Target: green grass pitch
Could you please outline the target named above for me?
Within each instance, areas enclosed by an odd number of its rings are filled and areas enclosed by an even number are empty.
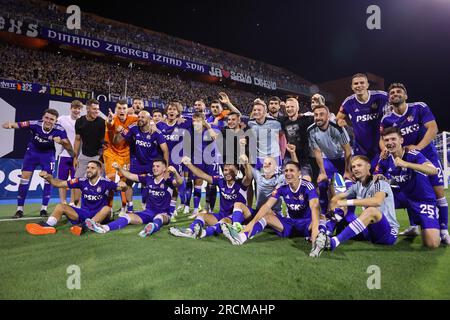
[[[420,237],[413,239],[401,237],[395,246],[387,247],[356,241],[349,241],[332,253],[324,252],[319,260],[307,257],[311,246],[302,238],[282,239],[270,232],[264,232],[240,247],[233,246],[222,236],[199,240],[176,238],[170,235],[166,226],[159,232],[146,239],[141,238],[137,235],[143,226],[132,226],[104,235],[91,233],[76,237],[69,232],[69,223],[59,225],[57,235],[31,236],[25,232],[24,225],[32,221],[1,221],[0,226],[0,299],[218,299],[450,299],[450,248],[441,247],[432,251],[422,247]],[[69,290],[66,285],[69,275],[66,269],[71,265],[79,265],[81,273],[81,289]],[[370,265],[379,266],[381,274],[381,288],[369,290],[366,282],[371,275],[366,271]],[[15,211],[15,205],[1,205],[0,210],[0,219],[9,218]],[[25,206],[25,216],[37,216],[40,206],[35,203]],[[402,229],[408,224],[405,210],[397,210]],[[178,221],[172,225],[184,226],[192,221],[180,215]]]

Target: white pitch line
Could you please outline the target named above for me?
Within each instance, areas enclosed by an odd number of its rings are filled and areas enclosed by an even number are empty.
[[[16,218],[4,219],[0,219],[0,222],[15,221],[31,220],[36,219],[43,219],[40,217],[27,217],[23,218]]]

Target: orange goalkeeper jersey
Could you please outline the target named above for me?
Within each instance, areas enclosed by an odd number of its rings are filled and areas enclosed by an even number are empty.
[[[117,155],[121,157],[129,157],[129,145],[127,141],[123,139],[117,144],[113,144],[113,139],[116,132],[117,127],[121,126],[125,129],[128,129],[129,126],[134,123],[138,121],[138,116],[134,115],[128,115],[123,123],[116,115],[114,118],[113,124],[111,126],[106,123],[105,142],[105,152],[112,153]]]

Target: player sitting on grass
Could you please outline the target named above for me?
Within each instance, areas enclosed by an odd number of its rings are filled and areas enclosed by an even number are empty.
[[[247,204],[239,202],[235,203],[233,213],[238,216],[239,212],[243,215],[242,221],[249,219],[262,207],[271,196],[274,190],[285,183],[284,174],[277,174],[280,170],[278,167],[277,160],[273,157],[266,157],[263,162],[262,172],[252,167],[248,162],[244,164],[245,168],[250,175],[249,179],[255,179],[256,187],[256,209],[249,208]],[[298,162],[296,154],[296,146],[292,144],[287,144],[287,151],[290,153],[292,161]],[[277,214],[282,215],[282,201],[280,197],[271,209]]]
[[[399,187],[399,191],[395,193],[395,203],[397,208],[407,208],[413,222],[421,227],[422,231],[422,239],[425,246],[432,248],[438,247],[441,241],[440,236],[440,228],[437,207],[437,202],[435,193],[428,175],[433,175],[437,174],[438,170],[420,151],[416,150],[406,151],[406,147],[402,147],[404,140],[398,128],[391,127],[383,130],[382,137],[384,143],[389,154],[387,158],[379,161],[375,173],[383,174]]]
[[[330,202],[330,210],[334,210],[337,207],[359,206],[364,207],[361,215],[350,223],[341,233],[331,238],[323,232],[320,232],[313,246],[310,257],[319,257],[322,252],[326,249],[333,250],[342,243],[362,233],[365,240],[369,241],[375,244],[390,245],[394,245],[397,239],[399,225],[396,218],[394,198],[391,188],[388,182],[380,179],[374,179],[370,172],[370,160],[364,156],[356,156],[352,158],[351,165],[352,172],[358,183],[352,185],[346,192],[335,195]]]
[[[187,157],[183,157],[182,162],[197,177],[204,180],[208,183],[219,187],[220,193],[220,209],[219,213],[212,213],[204,211],[200,212],[192,223],[188,228],[181,228],[171,227],[169,231],[173,236],[192,238],[201,238],[214,235],[221,233],[220,222],[226,221],[234,223],[235,222],[242,223],[244,218],[240,209],[235,214],[234,207],[235,203],[246,203],[247,188],[251,181],[247,165],[245,169],[245,175],[242,181],[236,179],[238,169],[236,165],[232,164],[224,164],[223,177],[217,176],[210,176],[192,164],[191,159]],[[248,159],[244,154],[240,158],[243,163],[248,163]],[[204,229],[205,225],[209,226]]]
[[[253,219],[247,224],[242,232],[238,233],[238,230],[232,224],[221,224],[224,235],[230,240],[233,245],[240,245],[263,230],[268,225],[281,237],[291,237],[295,236],[310,237],[314,242],[319,232],[319,203],[317,193],[313,184],[307,181],[302,179],[300,166],[297,162],[289,161],[286,165],[284,171],[286,184],[279,187],[273,192],[271,197],[267,201],[261,208]],[[280,197],[282,197],[286,205],[288,213],[288,217],[274,213],[272,209]]]
[[[153,175],[140,175],[134,174],[120,167],[117,163],[113,163],[113,168],[117,170],[122,176],[131,181],[140,183],[144,186],[148,187],[147,203],[145,211],[125,214],[114,221],[106,225],[102,225],[93,219],[86,219],[86,226],[91,230],[98,233],[106,233],[110,231],[117,230],[125,227],[129,224],[147,224],[139,234],[142,238],[148,236],[156,232],[165,224],[169,224],[171,216],[169,207],[174,187],[183,184],[183,179],[175,168],[171,166],[167,167],[167,162],[161,158],[153,161],[152,171]]]
[[[60,220],[64,214],[72,224],[83,224],[86,219],[92,219],[92,221],[101,222],[105,220],[109,220],[111,213],[111,207],[108,206],[108,195],[110,191],[124,191],[128,188],[124,182],[115,183],[106,178],[101,177],[101,163],[97,161],[90,161],[87,166],[86,174],[86,178],[77,178],[67,181],[53,178],[51,174],[41,170],[40,176],[47,181],[53,186],[58,188],[81,189],[82,195],[81,208],[64,204],[57,204],[51,215],[46,222],[26,224],[26,231],[33,235],[37,235],[52,234],[56,233],[56,223]],[[69,229],[75,235],[80,235],[84,229],[80,226],[74,226]]]

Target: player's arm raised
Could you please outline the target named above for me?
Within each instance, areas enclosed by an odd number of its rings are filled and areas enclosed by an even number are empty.
[[[182,163],[186,165],[192,173],[200,179],[205,180],[207,183],[212,184],[213,182],[213,177],[207,174],[203,171],[192,164],[190,158],[186,156],[185,155],[182,159]]]
[[[134,182],[139,182],[139,176],[136,174],[134,174],[125,169],[121,167],[118,163],[114,162],[112,165],[113,168],[121,174],[127,179]]]
[[[286,149],[289,153],[292,160],[293,161],[297,163],[299,163],[299,161],[296,152],[296,146],[293,144],[287,144],[286,147]]]
[[[171,173],[173,173],[174,177],[174,181],[173,181],[174,186],[178,186],[182,184],[184,179],[183,178],[178,172],[175,167],[171,166],[170,166],[166,169]]]
[[[248,186],[251,184],[253,178],[252,169],[251,165],[249,164],[249,160],[247,156],[243,154],[244,155],[241,155],[239,159],[244,166],[245,174],[243,180],[242,179],[242,184],[247,187]]]
[[[225,92],[219,92],[219,101],[223,104],[227,106],[231,112],[235,112],[241,115],[241,113],[231,102],[228,96]]]
[[[41,171],[39,174],[39,176],[50,183],[53,187],[60,188],[67,188],[68,186],[67,181],[63,180],[56,179],[49,173],[45,171]]]

